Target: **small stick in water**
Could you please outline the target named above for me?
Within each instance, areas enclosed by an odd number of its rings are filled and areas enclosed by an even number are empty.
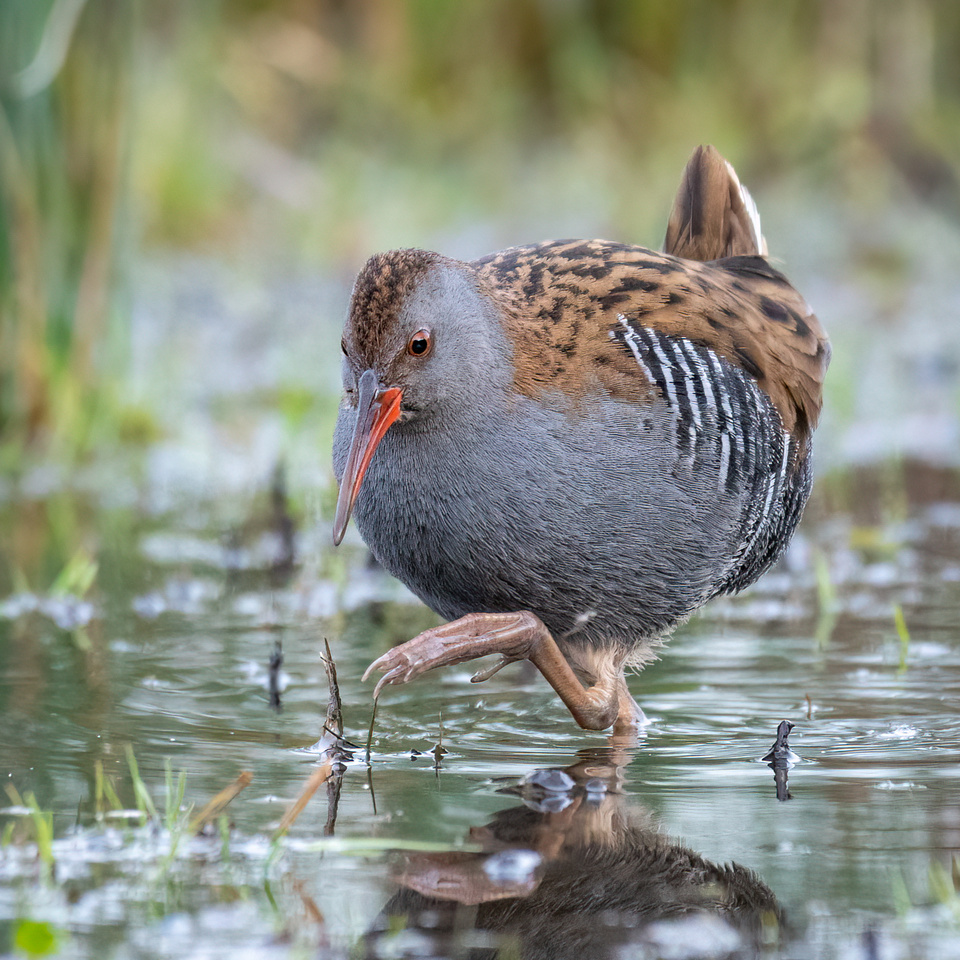
[[[443,736],[442,713],[440,716],[440,733],[438,742],[430,752],[433,754],[435,762],[434,767],[438,776],[442,763],[442,757],[448,752],[443,746]]]
[[[357,749],[355,745],[346,740],[343,735],[343,725],[342,706],[337,677],[336,666],[329,647],[329,642],[325,639],[325,655],[320,655],[328,679],[329,697],[322,733],[318,743],[321,748],[320,757],[328,757],[339,764],[353,759],[352,749]]]
[[[785,801],[791,799],[787,781],[789,769],[798,758],[790,748],[788,740],[790,733],[795,725],[789,721],[783,719],[778,726],[776,739],[769,752],[762,759],[774,770],[777,800]]]
[[[284,815],[274,834],[275,839],[288,831],[318,788],[329,779],[333,772],[333,763],[332,759],[328,759],[313,772],[306,782],[299,796],[288,809]]]
[[[278,713],[282,711],[282,707],[279,674],[284,660],[281,643],[277,639],[269,660],[269,705]]]
[[[371,716],[366,744],[366,763],[370,765],[372,739],[378,703],[378,697],[375,695],[373,703],[373,708]]]
[[[197,834],[210,822],[217,818],[234,798],[252,782],[253,775],[251,771],[242,771],[234,781],[212,798],[199,814],[190,822],[190,829],[191,833]]]
[[[331,653],[328,640],[324,637],[325,653],[321,658],[328,679],[329,697],[324,728],[332,733],[338,738],[342,737],[343,732],[342,705],[337,678],[336,665]]]

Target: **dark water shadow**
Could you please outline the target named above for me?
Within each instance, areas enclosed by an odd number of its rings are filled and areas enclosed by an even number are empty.
[[[634,751],[610,747],[580,751],[575,762],[565,768],[540,768],[501,791],[522,801],[495,814],[486,824],[469,829],[470,851],[404,854],[392,874],[399,887],[363,938],[361,956],[373,958],[391,956],[446,957],[600,958],[621,956],[624,948],[638,946],[669,955],[696,956],[750,957],[778,940],[782,911],[772,891],[751,871],[735,863],[719,865],[661,834],[652,813],[622,792],[623,771]]]

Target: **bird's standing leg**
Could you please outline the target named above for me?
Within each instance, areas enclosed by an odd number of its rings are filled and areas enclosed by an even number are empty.
[[[427,671],[442,666],[456,664],[495,653],[502,654],[499,662],[472,677],[475,682],[487,679],[508,663],[528,659],[536,666],[558,694],[579,725],[584,729],[602,730],[616,723],[618,728],[634,727],[643,720],[643,714],[628,692],[621,668],[599,677],[593,685],[585,689],[554,639],[540,619],[527,610],[513,613],[471,613],[452,622],[424,632],[411,640],[392,649],[372,663],[364,673],[364,680],[376,669],[383,673],[374,691],[377,697],[385,684],[406,682]]]

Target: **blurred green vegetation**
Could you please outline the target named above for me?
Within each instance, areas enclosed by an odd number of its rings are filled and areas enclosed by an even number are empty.
[[[0,464],[10,467],[27,447],[75,456],[101,440],[151,437],[149,413],[126,410],[122,401],[130,264],[149,249],[183,249],[267,266],[295,262],[347,277],[373,248],[436,242],[437,233],[474,231],[490,242],[540,239],[519,232],[552,208],[585,212],[611,236],[656,244],[683,161],[698,142],[715,142],[753,186],[780,180],[807,184],[839,201],[875,207],[906,191],[960,217],[960,5],[929,0],[685,0],[668,4],[649,0],[252,0],[146,3],[133,0],[5,0],[0,6]]]
[[[130,10],[123,2],[36,2],[15,0],[0,6],[0,345],[0,450],[9,461],[11,448],[43,439],[71,446],[84,444],[98,397],[97,381],[109,375],[96,364],[118,301],[113,272],[118,244],[116,225],[125,191],[125,127],[130,113]]]

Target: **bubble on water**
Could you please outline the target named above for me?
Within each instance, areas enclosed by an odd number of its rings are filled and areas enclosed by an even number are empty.
[[[540,855],[533,850],[523,849],[512,849],[501,851],[489,857],[483,864],[483,870],[491,882],[499,886],[515,886],[528,883],[532,880],[534,874],[542,859]]]
[[[883,732],[878,735],[878,739],[899,740],[905,740],[912,739],[919,736],[919,730],[911,725],[907,724],[897,724],[888,731]]]
[[[12,595],[0,602],[0,619],[15,620],[26,614],[39,612],[53,621],[61,630],[74,630],[87,625],[97,614],[96,608],[90,602],[72,594],[68,594],[40,597],[32,593],[25,592]]]
[[[573,789],[575,782],[564,770],[550,769],[541,769],[535,771],[525,778],[524,783],[529,784],[549,792],[567,792]]]
[[[699,913],[678,919],[658,920],[648,925],[644,931],[644,939],[655,948],[656,955],[678,960],[698,958],[727,957],[742,946],[741,936],[736,929],[720,917],[704,913]]]
[[[205,603],[217,597],[220,589],[215,583],[194,578],[178,577],[171,577],[165,584],[162,591],[155,591],[134,597],[130,604],[137,615],[145,619],[153,619],[166,612],[171,611],[187,614],[197,614],[202,612]]]
[[[146,559],[158,564],[176,565],[193,562],[206,564],[218,568],[224,568],[227,552],[220,543],[212,539],[176,531],[158,531],[147,535],[141,540],[140,547],[141,553]]]
[[[937,528],[948,528],[960,529],[960,503],[943,502],[931,505],[926,511],[926,517],[929,524]]]
[[[40,611],[52,620],[61,630],[74,630],[89,624],[95,614],[95,609],[92,604],[73,595],[45,598],[40,605]]]
[[[0,619],[16,620],[23,614],[35,611],[39,605],[39,598],[31,593],[17,593],[0,602]]]
[[[601,779],[594,777],[587,781],[585,785],[585,790],[587,794],[588,800],[595,803],[599,803],[607,792],[607,786]]]
[[[144,619],[154,619],[167,610],[167,604],[162,595],[156,592],[151,593],[139,596],[133,598],[131,606],[134,612],[140,617]]]

